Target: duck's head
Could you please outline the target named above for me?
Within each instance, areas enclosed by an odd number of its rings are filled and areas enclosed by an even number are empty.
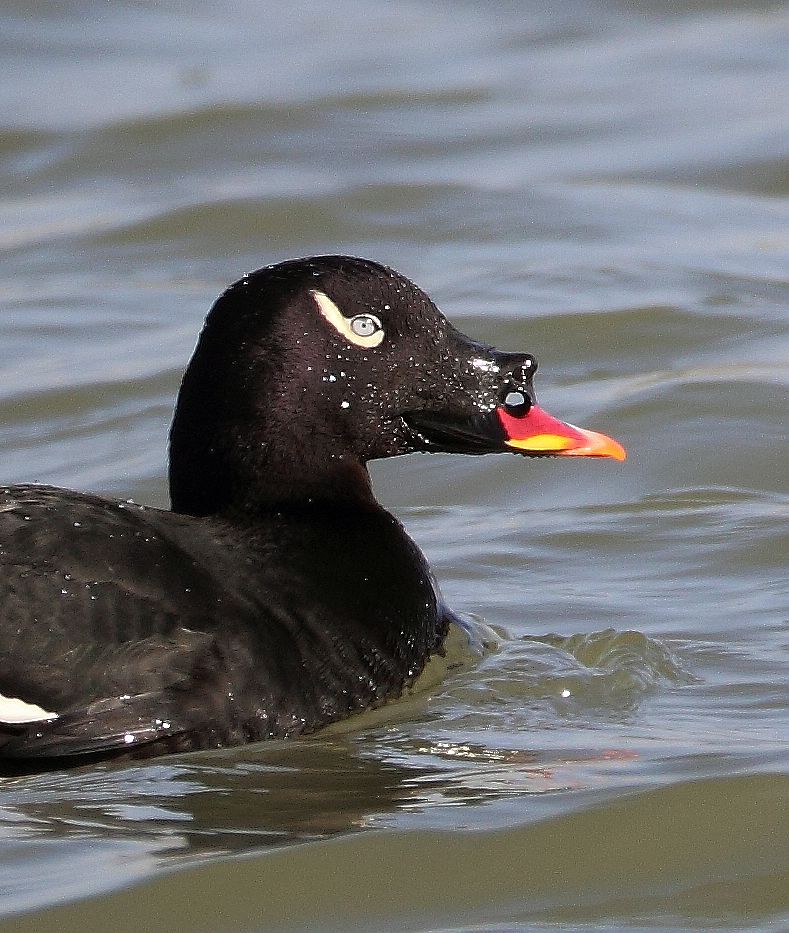
[[[608,437],[558,421],[537,406],[532,380],[538,364],[530,353],[505,353],[471,340],[452,327],[428,296],[403,276],[377,263],[350,257],[330,256],[287,261],[249,274],[225,291],[211,310],[181,387],[171,434],[170,484],[174,510],[200,515],[257,507],[281,501],[371,496],[364,464],[369,460],[424,450],[478,454],[508,451],[530,456],[586,456],[625,459],[624,448]]]

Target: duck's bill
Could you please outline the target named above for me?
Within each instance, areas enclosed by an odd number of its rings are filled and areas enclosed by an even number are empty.
[[[566,456],[608,458],[621,461],[626,459],[626,452],[622,445],[608,436],[560,421],[533,404],[525,414],[518,416],[511,414],[502,406],[491,412],[462,422],[453,421],[424,413],[413,414],[406,419],[411,428],[417,430],[425,443],[425,449],[440,451],[477,454],[508,450],[528,456]]]
[[[537,406],[533,404],[525,415],[518,417],[509,414],[502,408],[497,408],[496,413],[504,431],[504,445],[528,455],[575,456],[611,458],[620,461],[625,460],[627,455],[624,447],[615,440],[602,433],[580,428],[558,420]]]

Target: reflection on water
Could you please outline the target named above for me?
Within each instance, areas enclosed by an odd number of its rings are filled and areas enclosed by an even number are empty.
[[[106,873],[96,879],[97,866],[109,859],[116,877],[128,882],[149,873],[158,864],[184,865],[222,854],[254,851],[378,827],[488,827],[513,821],[512,804],[521,810],[526,796],[598,790],[631,781],[641,753],[632,747],[598,748],[572,742],[568,736],[608,716],[620,722],[631,720],[636,707],[659,683],[688,681],[671,650],[639,633],[606,631],[583,636],[512,639],[502,636],[482,664],[470,650],[465,634],[453,632],[446,657],[436,660],[444,675],[429,670],[403,702],[361,716],[305,741],[271,743],[120,766],[109,764],[49,774],[2,779],[3,809],[0,815],[9,867],[3,886],[9,909],[24,904],[32,877],[44,884],[53,858],[67,840],[76,845],[85,869],[48,888],[44,902],[106,888]],[[549,750],[516,737],[526,722],[556,728],[566,724],[560,748]],[[532,804],[518,818],[528,823],[545,813],[542,804]],[[470,739],[484,719],[478,740]]]
[[[326,835],[367,825],[386,814],[427,806],[418,789],[433,784],[429,804],[438,805],[442,786],[452,788],[448,799],[456,799],[466,778],[478,799],[495,797],[504,793],[547,789],[529,785],[534,776],[547,780],[551,769],[570,765],[572,757],[551,762],[536,750],[497,748],[486,743],[419,740],[407,733],[415,719],[431,723],[424,704],[442,699],[457,715],[464,707],[504,731],[506,701],[516,699],[519,709],[544,702],[558,721],[598,715],[603,707],[614,717],[627,717],[660,681],[681,682],[688,678],[666,647],[635,632],[617,634],[611,630],[586,636],[501,639],[488,665],[475,663],[462,634],[451,634],[447,656],[434,659],[444,676],[428,669],[405,700],[337,725],[306,741],[269,743],[126,765],[107,764],[45,774],[3,778],[3,816],[10,836],[23,820],[35,825],[37,835],[67,836],[75,827],[110,830],[115,836],[137,835],[144,823],[145,833],[159,836],[163,849],[223,850]],[[627,760],[628,754],[608,751],[596,761]],[[521,768],[527,779],[520,787],[512,775]],[[375,755],[363,737],[376,733]]]
[[[579,808],[492,832],[468,832],[463,825],[465,810],[457,811],[452,833],[406,829],[386,834],[367,832],[292,847],[278,847],[253,859],[212,861],[187,873],[165,876],[137,891],[122,892],[53,911],[48,917],[60,930],[97,929],[110,918],[114,928],[163,930],[304,928],[317,922],[327,930],[391,928],[393,918],[399,929],[435,929],[438,917],[460,929],[489,929],[497,921],[511,924],[530,920],[548,923],[616,924],[647,912],[682,930],[704,920],[713,904],[729,918],[747,914],[752,922],[767,922],[785,903],[786,840],[775,832],[774,812],[786,803],[787,778],[737,776],[627,793],[615,804],[602,805],[589,796]],[[31,917],[6,926],[19,931],[37,929]],[[714,810],[721,805],[731,806],[730,818],[721,822]]]

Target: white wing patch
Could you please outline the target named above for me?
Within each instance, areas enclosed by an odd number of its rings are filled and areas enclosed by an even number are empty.
[[[321,315],[344,339],[357,346],[364,348],[373,348],[379,346],[384,337],[384,332],[378,319],[373,314],[358,315],[353,318],[348,318],[344,316],[336,304],[323,292],[316,290],[311,290],[311,294],[315,300]],[[370,319],[378,328],[369,334],[358,333],[353,328],[353,322],[360,318]]]
[[[0,722],[18,724],[57,719],[57,713],[47,711],[38,705],[15,698],[6,697],[0,694]]]

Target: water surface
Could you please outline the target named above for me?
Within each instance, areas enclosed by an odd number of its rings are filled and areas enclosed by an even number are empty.
[[[789,370],[789,12],[783,3],[578,1],[560,4],[342,0],[330,7],[237,0],[43,4],[14,0],[0,10],[0,250],[0,474],[3,482],[40,481],[166,506],[166,434],[181,373],[210,302],[229,282],[268,262],[309,253],[348,252],[387,262],[420,283],[469,335],[539,358],[538,393],[548,411],[620,438],[631,453],[626,464],[419,455],[372,465],[376,490],[428,554],[449,602],[484,633],[481,657],[456,644],[412,697],[306,740],[0,781],[0,930],[51,930],[746,930],[789,927],[789,639],[787,421]]]

